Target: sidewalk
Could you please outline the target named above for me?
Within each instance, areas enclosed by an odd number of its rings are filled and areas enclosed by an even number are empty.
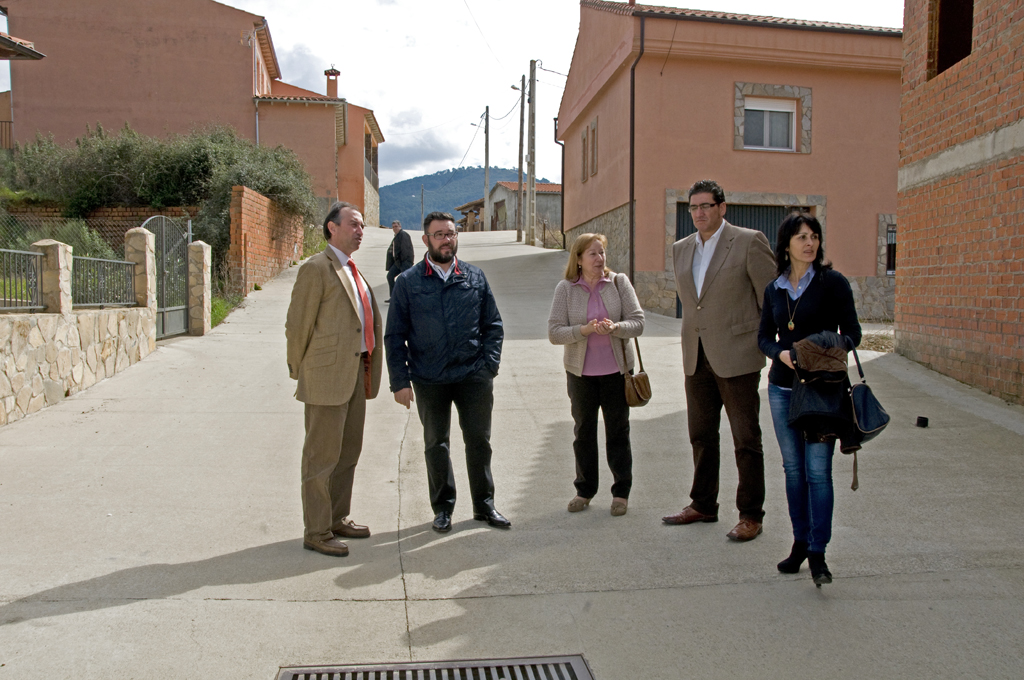
[[[659,519],[686,506],[692,469],[686,430],[678,320],[650,315],[641,344],[655,399],[631,415],[635,481],[627,516],[612,518],[606,468],[601,489],[588,511],[570,515],[564,508],[573,494],[572,427],[560,349],[547,343],[545,318],[567,255],[514,244],[514,232],[465,234],[459,254],[487,272],[507,328],[502,367],[495,384],[493,447],[497,506],[515,525],[506,533],[472,521],[461,439],[452,431],[460,500],[450,535],[432,533],[419,421],[383,391],[368,407],[364,448],[356,477],[353,519],[372,528],[371,539],[349,541],[351,555],[334,559],[304,550],[298,480],[303,416],[285,367],[284,318],[297,267],[267,284],[207,337],[171,339],[138,365],[52,407],[0,430],[0,678],[275,678],[279,666],[583,654],[598,680],[705,678],[1018,678],[1024,665],[1024,527],[1016,522],[1024,513],[1024,412],[893,355],[862,352],[867,378],[894,421],[860,456],[860,491],[850,491],[852,458],[835,454],[835,535],[828,552],[835,583],[816,590],[807,571],[784,577],[774,567],[791,545],[781,462],[766,403],[762,410],[768,499],[764,534],[752,543],[734,544],[724,537],[735,521],[736,466],[723,454],[720,523],[670,528]],[[356,256],[381,302],[388,296],[383,265],[391,230],[370,230]],[[929,429],[914,427],[918,415],[930,417]],[[417,258],[424,247],[414,231]]]

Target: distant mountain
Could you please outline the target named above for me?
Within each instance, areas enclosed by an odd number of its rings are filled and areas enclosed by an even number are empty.
[[[466,203],[483,197],[484,168],[480,166],[441,171],[433,174],[408,179],[391,185],[380,187],[380,223],[389,227],[394,218],[400,220],[404,228],[415,230],[421,229],[420,214],[420,188],[424,187],[424,215],[433,211],[451,212],[457,220],[462,215],[454,209]],[[518,170],[490,167],[491,189],[497,181],[518,181]],[[537,179],[538,183],[549,183],[548,179]],[[525,169],[522,180],[526,180]]]

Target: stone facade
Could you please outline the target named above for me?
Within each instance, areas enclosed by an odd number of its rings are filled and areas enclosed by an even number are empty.
[[[566,230],[565,235],[566,249],[571,249],[573,243],[580,234],[587,233],[601,233],[608,239],[608,246],[606,250],[606,261],[609,268],[616,272],[628,272],[629,264],[629,207],[627,203],[592,219],[570,230]]]
[[[71,247],[49,239],[32,245],[44,254],[42,278],[46,312],[37,314],[0,314],[0,426],[16,421],[119,372],[145,357],[156,348],[156,325],[155,266],[153,255],[153,235],[145,229],[133,229],[126,237],[126,256],[142,256],[136,267],[136,297],[146,305],[132,308],[73,311],[71,301]]]
[[[212,297],[211,274],[211,246],[201,241],[196,241],[188,246],[188,282],[189,290],[188,313],[189,334],[195,336],[206,335],[211,329],[211,303]]]
[[[363,214],[364,224],[368,227],[376,227],[380,226],[380,202],[379,193],[368,180],[364,184]]]

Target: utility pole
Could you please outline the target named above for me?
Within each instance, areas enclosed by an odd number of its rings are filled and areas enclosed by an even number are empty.
[[[535,245],[536,216],[535,191],[536,178],[535,171],[535,125],[536,103],[536,60],[530,60],[530,67],[528,142],[528,152],[527,161],[528,165],[527,182],[527,210],[526,214],[527,224],[526,230],[527,234],[527,244]]]
[[[517,242],[522,242],[523,238],[523,215],[524,207],[523,184],[523,158],[524,136],[524,121],[526,96],[525,74],[521,78],[520,94],[521,92],[519,147],[519,154],[517,200],[516,220],[517,236]]]
[[[423,223],[424,217],[424,186],[425,185],[421,184],[421,218],[420,222],[421,228]]]
[[[482,231],[490,231],[490,223],[489,218],[490,214],[489,201],[489,190],[490,186],[489,179],[489,105],[485,109],[485,161],[484,184],[484,202],[482,219],[483,223],[482,227]]]

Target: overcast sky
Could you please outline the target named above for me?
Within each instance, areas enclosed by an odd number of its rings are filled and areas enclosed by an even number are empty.
[[[338,94],[352,103],[373,109],[386,140],[379,152],[381,185],[462,165],[484,165],[484,130],[473,127],[489,104],[491,111],[490,165],[514,168],[517,164],[519,125],[518,93],[510,88],[529,72],[529,60],[541,60],[544,70],[538,70],[537,107],[537,175],[560,181],[560,148],[553,141],[553,126],[568,71],[579,27],[578,0],[223,0],[227,4],[267,18],[285,82],[322,93],[327,89],[323,71],[333,64],[341,73]],[[858,2],[811,0],[684,0],[660,3],[673,6],[890,27],[902,27],[902,0],[862,0]],[[7,65],[0,75],[0,90],[9,88]],[[0,16],[0,30],[6,31],[5,20]]]

